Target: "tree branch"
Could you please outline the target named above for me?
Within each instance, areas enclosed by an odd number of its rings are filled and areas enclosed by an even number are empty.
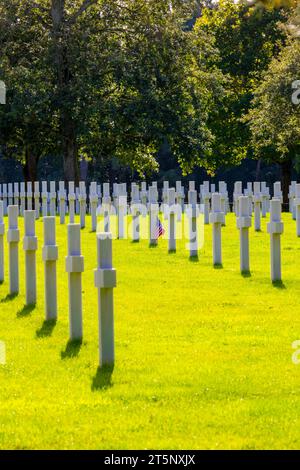
[[[92,6],[96,4],[99,1],[97,0],[84,0],[78,10],[69,17],[68,22],[70,24],[74,24],[79,17],[88,9]]]
[[[32,8],[34,8],[39,10],[40,12],[45,13],[49,13],[49,9],[35,2],[30,2],[31,9]]]

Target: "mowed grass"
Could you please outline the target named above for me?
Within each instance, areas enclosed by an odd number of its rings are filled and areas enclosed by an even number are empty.
[[[82,345],[69,345],[68,296],[65,258],[67,249],[66,228],[57,222],[57,242],[59,246],[58,279],[59,318],[56,324],[44,323],[44,269],[41,257],[43,234],[42,218],[36,224],[39,246],[37,254],[38,302],[34,309],[25,309],[24,253],[20,242],[20,295],[11,299],[8,295],[7,242],[5,282],[0,286],[0,339],[6,343],[7,363],[0,366],[0,447],[10,449],[224,449],[300,448],[300,366],[293,364],[291,343],[300,338],[300,243],[290,214],[284,214],[285,230],[282,240],[283,286],[273,286],[270,281],[269,250],[269,236],[266,231],[266,218],[262,223],[262,231],[256,234],[251,227],[251,276],[243,277],[239,271],[239,236],[234,215],[230,214],[222,231],[223,247],[223,268],[216,269],[212,267],[211,226],[205,226],[205,240],[197,261],[190,262],[185,240],[177,240],[177,254],[168,254],[166,240],[160,240],[158,248],[149,248],[147,240],[136,243],[126,240],[113,240],[113,263],[117,271],[118,286],[115,290],[115,337],[116,363],[113,371],[98,372],[98,330],[97,291],[94,285],[93,270],[96,266],[96,235],[90,232],[91,220],[87,216],[86,227],[82,232],[82,252],[85,258],[85,271],[83,275],[84,339]],[[23,221],[20,217],[21,239],[23,235]]]

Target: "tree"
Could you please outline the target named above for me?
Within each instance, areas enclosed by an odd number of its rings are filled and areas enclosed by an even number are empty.
[[[286,21],[286,14],[283,8],[269,10],[242,2],[237,3],[230,0],[221,0],[215,8],[207,8],[203,10],[202,17],[197,20],[196,27],[198,34],[202,31],[209,31],[214,34],[216,46],[220,54],[215,56],[217,60],[216,64],[221,70],[228,80],[226,89],[227,93],[219,104],[213,108],[209,121],[209,127],[215,137],[212,156],[208,164],[212,171],[222,166],[234,165],[239,164],[244,158],[253,156],[249,130],[241,118],[249,109],[254,90],[261,78],[262,74],[274,56],[278,54],[285,40],[285,33],[279,25]]]
[[[288,194],[291,175],[291,170],[293,163],[297,164],[300,160],[300,129],[299,84],[298,80],[300,75],[300,44],[298,39],[291,38],[287,45],[283,48],[278,57],[273,59],[263,76],[260,84],[255,91],[251,109],[245,119],[251,131],[252,143],[256,156],[281,164],[284,202],[288,203]]]
[[[39,16],[36,9],[30,9],[29,2],[8,1],[2,0],[0,7],[0,75],[5,81],[7,88],[7,104],[0,109],[0,144],[4,145],[6,154],[21,161],[24,165],[24,175],[27,180],[35,181],[36,177],[36,169],[39,158],[46,152],[50,151],[52,141],[51,136],[52,132],[51,89],[49,78],[50,71],[46,64],[43,52],[46,47],[43,27],[37,27]]]
[[[134,0],[40,0],[36,2],[29,0],[3,0],[0,7],[0,22],[1,58],[0,75],[8,84],[8,105],[1,111],[2,142],[27,163],[27,167],[33,168],[29,155],[36,161],[49,152],[63,154],[65,179],[78,181],[78,155],[88,155],[102,159],[117,156],[142,174],[157,168],[156,153],[166,138],[183,169],[188,171],[210,151],[212,136],[206,124],[212,96],[220,89],[218,72],[209,70],[209,61],[196,59],[192,31],[184,31],[183,24],[193,11],[194,1]],[[204,32],[198,39],[205,59],[213,49],[208,32]]]

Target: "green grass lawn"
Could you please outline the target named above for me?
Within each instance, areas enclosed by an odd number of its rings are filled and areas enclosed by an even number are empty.
[[[96,235],[90,232],[91,221],[87,216],[87,228],[82,231],[82,252],[85,257],[85,271],[83,275],[84,340],[81,346],[68,346],[68,309],[67,276],[65,272],[66,240],[66,226],[57,225],[57,242],[59,246],[58,277],[59,318],[56,324],[44,324],[44,269],[41,257],[43,231],[41,218],[36,224],[39,246],[37,254],[38,268],[38,303],[34,309],[24,309],[24,253],[20,242],[21,293],[11,300],[8,296],[7,251],[5,281],[0,287],[0,339],[6,342],[7,364],[0,367],[0,447],[12,449],[119,449],[200,449],[251,449],[300,448],[300,367],[292,363],[292,342],[300,338],[300,243],[290,214],[284,214],[285,232],[282,238],[283,286],[273,286],[270,281],[269,242],[265,219],[260,234],[250,228],[251,277],[242,277],[239,271],[239,236],[234,216],[230,214],[223,232],[223,269],[214,269],[212,265],[211,226],[205,226],[205,243],[199,254],[199,262],[190,262],[185,240],[178,240],[177,254],[167,254],[167,240],[160,240],[157,248],[149,248],[146,239],[137,244],[127,240],[114,240],[113,245],[113,263],[117,271],[118,286],[115,290],[115,331],[116,363],[113,372],[98,373],[97,291],[94,286],[93,270],[96,266]],[[23,237],[23,219],[19,220]]]

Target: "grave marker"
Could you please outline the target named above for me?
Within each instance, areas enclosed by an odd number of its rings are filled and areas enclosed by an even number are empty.
[[[0,201],[0,282],[2,283],[4,280],[4,241],[5,227],[3,218],[4,212],[4,206],[3,201]]]
[[[97,183],[95,182],[91,182],[90,185],[90,192],[89,196],[90,202],[91,215],[92,223],[92,232],[96,232],[97,226],[97,214],[98,200],[97,187]]]
[[[140,239],[140,216],[142,209],[140,202],[139,193],[139,186],[133,183],[132,185],[131,199],[131,203],[132,225],[132,238],[134,242],[138,242]]]
[[[149,236],[150,240],[149,242],[150,246],[157,246],[158,241],[157,234],[157,225],[158,219],[159,209],[157,201],[157,191],[155,187],[150,187],[149,190]]]
[[[50,216],[55,217],[56,215],[56,185],[55,181],[50,181],[50,196],[49,194],[50,200]]]
[[[295,189],[295,198],[294,203],[296,214],[296,231],[297,237],[300,237],[300,184],[296,184]]]
[[[19,208],[19,183],[14,183],[14,205],[18,206]]]
[[[43,217],[47,217],[48,215],[48,194],[47,185],[47,181],[42,181],[42,191],[41,195],[42,199],[42,215]]]
[[[21,216],[24,216],[24,212],[26,208],[26,199],[25,184],[26,183],[22,182],[20,184],[20,212]]]
[[[35,219],[36,215],[35,211],[28,211],[28,210],[24,212],[24,229],[23,248],[25,252],[25,279],[26,301],[26,305],[34,305],[36,302],[36,252],[38,244],[37,239],[35,235]]]
[[[114,365],[114,315],[113,294],[113,290],[116,286],[116,271],[112,267],[112,244],[111,233],[99,233],[97,236],[97,268],[94,272],[95,286],[98,290],[99,345],[99,366],[110,365]]]
[[[76,199],[75,190],[74,191],[75,186],[73,181],[70,181],[68,184],[68,193],[69,213],[69,223],[71,224],[75,222],[75,203]]]
[[[283,199],[281,188],[281,183],[279,182],[275,182],[273,186],[274,192],[274,199],[279,199],[282,205]]]
[[[37,180],[34,184],[34,192],[35,210],[35,215],[36,219],[39,219],[40,213],[40,198],[39,183]]]
[[[84,270],[84,260],[81,254],[80,232],[81,226],[80,224],[68,224],[68,255],[66,258],[66,271],[68,275],[69,303],[69,313],[70,335],[70,340],[73,341],[82,339],[82,273]]]
[[[13,187],[12,183],[9,183],[8,186],[8,205],[11,206],[13,205]]]
[[[9,228],[7,234],[7,239],[9,246],[9,295],[19,294],[19,255],[18,248],[20,237],[18,226],[18,206],[13,206],[8,206],[8,220]]]
[[[254,194],[253,198],[254,206],[254,227],[255,231],[260,231],[261,229],[261,216],[260,218],[261,212],[261,204],[262,200],[261,193],[260,182],[254,182]]]
[[[123,194],[122,195],[123,191],[121,191],[121,195],[119,192],[118,201],[118,207],[117,218],[118,222],[117,226],[118,230],[118,239],[124,239],[125,237],[125,223],[127,211],[127,195]]]
[[[81,229],[85,227],[86,206],[86,190],[85,183],[84,181],[80,181],[79,184],[79,196],[78,196],[80,212],[80,225]]]
[[[60,224],[64,224],[65,222],[66,202],[66,193],[64,181],[60,181],[59,184],[59,192],[58,194],[59,204]]]
[[[171,187],[168,191],[168,212],[169,226],[168,249],[169,253],[176,252],[176,225],[175,219],[176,205],[175,207],[177,191],[175,194],[175,189]],[[179,205],[178,198],[177,199],[177,205]]]
[[[262,217],[265,218],[268,210],[269,191],[269,189],[266,185],[266,182],[261,182],[262,203]]]
[[[239,197],[243,195],[242,188],[242,182],[240,181],[236,181],[234,184],[234,191],[233,195],[234,205],[234,211],[237,218],[239,215]]]
[[[224,222],[224,214],[221,210],[221,198],[219,193],[212,193],[212,208],[209,219],[212,225],[213,233],[213,263],[215,266],[222,265],[222,258],[221,235],[221,227]]]
[[[241,273],[247,273],[250,271],[249,248],[249,229],[251,226],[251,217],[249,211],[249,203],[248,196],[239,196],[239,216],[237,219],[237,228],[239,229],[240,239],[240,269]]]
[[[268,224],[267,229],[270,236],[271,265],[271,278],[272,282],[281,281],[281,242],[280,237],[283,232],[283,224],[281,220],[281,199],[272,199],[270,202],[270,221]]]
[[[198,246],[197,223],[198,212],[197,201],[197,190],[189,190],[188,194],[188,198],[189,204],[186,212],[189,219],[189,250],[191,259],[198,256]]]
[[[7,188],[7,184],[5,183],[4,182],[2,187],[3,201],[3,211],[5,217],[7,215],[8,199]]]
[[[56,242],[55,224],[56,224],[55,216],[47,216],[43,218],[44,238],[44,245],[42,251],[42,258],[44,262],[44,277],[45,299],[45,315],[46,321],[57,319],[57,282],[56,265],[58,258],[58,249]]]

